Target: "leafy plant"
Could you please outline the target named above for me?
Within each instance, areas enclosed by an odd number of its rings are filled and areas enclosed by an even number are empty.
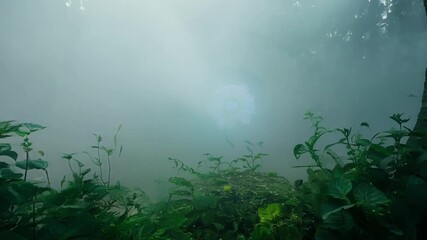
[[[62,178],[60,190],[51,189],[47,171],[48,165],[45,160],[30,157],[34,151],[28,135],[45,127],[34,124],[21,124],[10,121],[0,122],[0,138],[22,137],[23,160],[19,160],[20,154],[12,148],[11,143],[0,143],[0,239],[177,239],[252,239],[415,239],[423,237],[423,225],[427,220],[427,151],[419,146],[409,146],[401,142],[413,133],[404,125],[408,120],[399,113],[390,117],[397,124],[398,128],[378,133],[368,139],[350,128],[327,129],[321,126],[322,118],[308,112],[305,118],[311,121],[315,133],[303,144],[299,144],[293,149],[296,158],[306,154],[313,158],[315,164],[307,166],[308,181],[297,180],[293,186],[284,178],[275,173],[257,172],[266,154],[254,150],[263,147],[262,142],[256,144],[246,141],[248,154],[230,161],[207,153],[199,165],[206,164],[207,170],[196,170],[177,158],[170,158],[178,172],[186,172],[185,176],[171,176],[168,182],[173,186],[167,199],[152,203],[142,190],[125,188],[118,183],[111,185],[111,160],[116,156],[120,158],[123,147],[116,144],[120,126],[114,136],[112,147],[106,147],[101,136],[96,134],[95,154],[84,152],[89,158],[89,164],[80,158],[79,153],[69,153],[62,156],[70,170],[71,176]],[[25,177],[27,172],[34,169],[46,171],[47,187],[41,187]],[[338,140],[321,148],[319,140],[327,133],[340,135]],[[334,160],[334,167],[323,163],[324,154]],[[360,127],[369,127],[369,123],[363,122]],[[343,151],[347,154],[343,157],[336,154]],[[91,162],[97,171],[88,167]],[[44,153],[39,150],[39,155],[43,157]]]
[[[263,158],[269,155],[261,152],[255,153],[253,149],[256,147],[263,148],[263,142],[258,142],[257,144],[253,144],[253,143],[249,141],[245,141],[246,145],[247,143],[246,149],[249,153],[250,154],[246,154],[241,157],[234,160],[231,162],[236,163],[241,162],[243,167],[251,171],[254,171],[258,169],[262,164]]]
[[[410,120],[402,117],[402,114],[394,114],[390,118],[398,124],[398,128],[378,133],[369,139],[364,137],[359,133],[353,133],[351,128],[341,128],[330,130],[320,126],[322,118],[308,112],[305,117],[310,120],[315,130],[313,136],[304,144],[297,144],[294,149],[294,154],[297,159],[302,155],[308,153],[315,162],[318,170],[308,169],[308,181],[298,187],[302,200],[307,202],[317,217],[317,224],[316,239],[357,239],[361,238],[370,239],[416,239],[417,229],[409,227],[410,223],[415,224],[425,217],[427,212],[424,207],[420,215],[405,215],[401,224],[397,217],[403,214],[403,209],[407,209],[414,202],[418,202],[420,198],[427,199],[423,192],[418,198],[408,197],[407,186],[403,183],[409,179],[417,178],[417,187],[426,183],[426,179],[419,178],[420,168],[425,170],[423,161],[419,161],[420,150],[414,153],[411,148],[402,143],[402,139],[410,135],[411,131],[403,125]],[[325,146],[323,152],[330,156],[335,162],[335,166],[330,169],[323,166],[319,152],[315,145],[325,133],[339,132],[343,136],[336,142]],[[339,157],[332,148],[342,145],[347,151],[347,158]],[[369,123],[363,122],[360,127],[369,127]]]
[[[48,194],[50,188],[45,188],[36,186],[31,183],[27,182],[27,171],[33,169],[43,169],[47,173],[47,162],[40,160],[31,160],[29,154],[32,150],[31,143],[28,136],[33,132],[45,128],[37,124],[24,123],[20,124],[13,121],[4,121],[0,123],[0,140],[17,135],[23,137],[23,142],[21,145],[25,153],[25,160],[17,161],[19,156],[17,152],[13,150],[10,143],[0,143],[0,156],[4,156],[10,158],[15,161],[16,166],[24,170],[24,174],[15,172],[12,168],[11,165],[4,161],[0,161],[0,237],[3,239],[17,239],[36,238],[37,226],[37,222],[40,215],[38,211],[42,203],[40,199],[43,193]]]
[[[101,145],[101,143],[103,139],[101,135],[97,134],[93,134],[93,136],[95,136],[96,141],[96,145],[91,146],[91,148],[96,149],[96,155],[94,158],[89,152],[85,151],[82,153],[85,153],[96,166],[98,166],[99,170],[99,177],[101,182],[108,187],[110,186],[111,178],[111,174],[112,168],[111,163],[111,159],[115,152],[118,150],[118,152],[117,156],[118,160],[120,160],[123,149],[123,145],[121,145],[119,149],[118,149],[117,138],[122,126],[120,124],[113,138],[113,146],[111,147],[106,147],[105,145]],[[104,180],[103,173],[103,169],[102,165],[103,163],[103,159],[105,159],[105,156],[107,161],[108,167],[107,176],[107,180]]]

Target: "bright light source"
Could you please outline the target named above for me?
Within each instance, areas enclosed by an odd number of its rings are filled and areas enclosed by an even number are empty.
[[[252,115],[255,113],[254,100],[250,93],[249,88],[245,85],[229,85],[221,88],[217,90],[214,94],[214,98],[212,103],[211,112],[215,119],[217,123],[218,129],[225,129],[233,127],[238,122],[245,124],[249,124],[251,120]]]

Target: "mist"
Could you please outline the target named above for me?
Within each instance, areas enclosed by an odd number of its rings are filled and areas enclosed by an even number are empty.
[[[421,0],[405,4],[400,1],[346,1],[337,0],[315,1],[180,0],[110,1],[101,0],[73,1],[12,1],[2,0],[0,6],[0,119],[41,124],[47,128],[30,136],[36,149],[42,149],[46,155],[53,184],[58,184],[64,174],[69,174],[65,160],[60,158],[63,153],[80,153],[75,156],[90,167],[91,163],[81,151],[89,151],[96,142],[93,133],[102,135],[106,145],[110,144],[119,125],[123,124],[117,140],[124,146],[121,158],[112,160],[112,179],[127,185],[140,187],[148,191],[157,187],[155,180],[163,180],[177,171],[168,157],[177,158],[192,166],[204,158],[202,153],[209,153],[230,160],[246,153],[245,141],[264,142],[262,152],[270,154],[264,160],[261,171],[275,171],[291,180],[305,177],[305,170],[293,166],[303,164],[293,156],[293,146],[306,141],[312,132],[309,122],[303,120],[305,112],[310,111],[324,117],[324,127],[358,127],[361,122],[368,122],[371,128],[363,130],[363,134],[371,135],[394,126],[389,116],[398,112],[411,119],[407,127],[413,127],[421,105],[425,68],[427,64],[427,28]],[[219,129],[210,109],[216,92],[222,86],[246,85],[254,101],[254,112],[248,124],[238,122],[228,129]],[[406,11],[406,15],[393,16],[396,11]]]

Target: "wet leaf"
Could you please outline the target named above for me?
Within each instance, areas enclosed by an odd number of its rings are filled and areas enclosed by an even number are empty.
[[[28,160],[28,169],[43,169],[43,170],[47,168],[48,166],[48,162],[40,159],[36,159],[38,160]],[[25,170],[26,168],[27,163],[26,160],[16,161],[16,166],[20,168]]]
[[[333,197],[335,198],[342,199],[346,200],[347,199],[346,195],[351,191],[352,187],[351,181],[341,178],[339,179],[335,179],[331,181],[328,185],[328,194]]]
[[[168,181],[177,185],[187,187],[191,189],[191,191],[194,191],[194,188],[192,183],[184,178],[180,177],[170,177]]]
[[[358,204],[362,205],[362,206],[370,208],[378,205],[385,204],[389,203],[390,201],[383,192],[378,189],[375,187],[369,184],[359,184],[354,190],[353,195]]]
[[[294,151],[294,156],[298,159],[299,159],[301,155],[308,152],[308,150],[306,146],[302,144],[297,144],[294,148],[293,153]]]

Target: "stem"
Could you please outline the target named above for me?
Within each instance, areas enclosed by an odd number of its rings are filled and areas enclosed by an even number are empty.
[[[45,169],[42,169],[45,171],[47,179],[48,185],[49,188],[50,186],[50,179],[48,173],[49,172]]]
[[[99,164],[100,172],[100,177],[101,181],[105,184],[104,180],[103,179],[102,165],[101,161],[100,150],[100,145],[98,140],[97,147],[97,151]]]
[[[68,164],[71,172],[74,173],[75,173],[72,168],[70,161],[70,159],[68,159]]]
[[[109,169],[108,170],[108,178],[107,187],[109,187],[110,182],[111,168],[110,157],[111,156],[107,155],[108,165]]]
[[[26,151],[26,165],[24,177],[24,181],[26,181],[27,177],[27,173],[29,165],[29,153],[30,152]]]
[[[33,219],[33,224],[32,229],[33,227],[33,239],[35,240],[36,238],[36,229],[35,214],[35,201],[33,200],[34,202],[32,204],[32,209],[33,217],[32,215]]]

